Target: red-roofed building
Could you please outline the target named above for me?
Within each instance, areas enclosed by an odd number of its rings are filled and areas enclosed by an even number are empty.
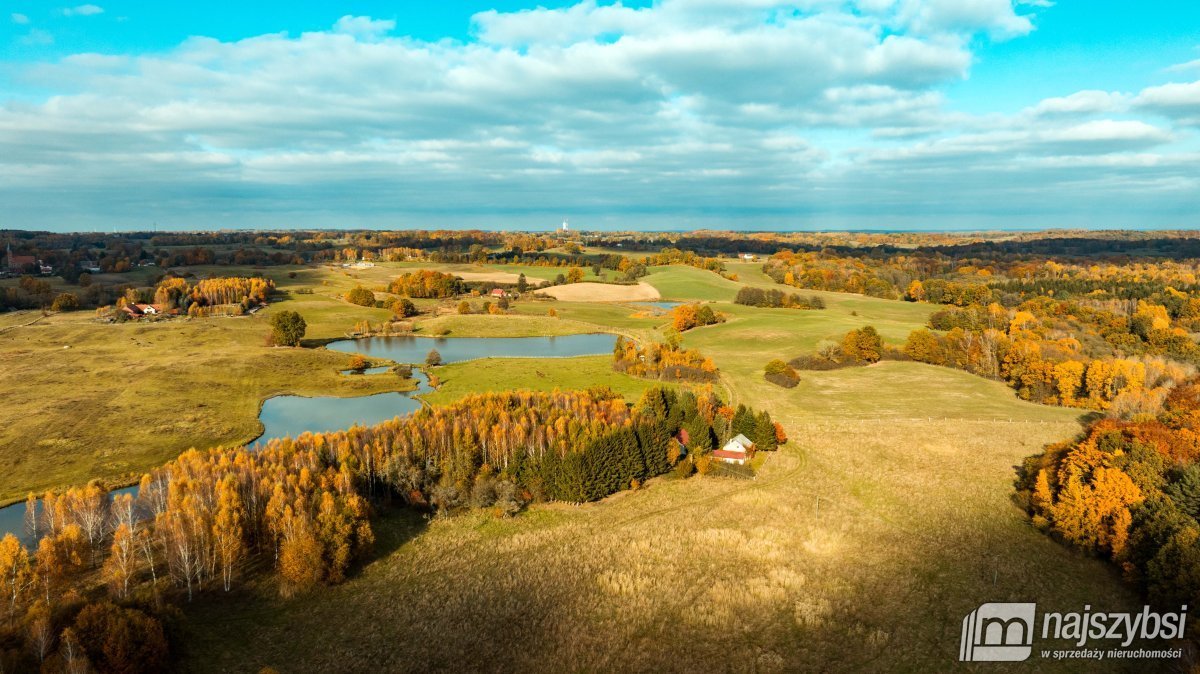
[[[711,454],[712,457],[723,462],[742,465],[752,456],[755,445],[752,441],[742,434],[738,434],[727,442],[721,450],[714,450]]]

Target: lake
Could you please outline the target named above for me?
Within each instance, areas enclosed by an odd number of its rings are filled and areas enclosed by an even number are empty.
[[[611,353],[617,336],[610,334],[582,334],[555,337],[478,338],[395,336],[336,341],[326,345],[328,349],[348,353],[355,353],[374,358],[385,358],[401,363],[424,363],[429,350],[436,349],[441,355],[443,364],[489,357],[570,357]]]

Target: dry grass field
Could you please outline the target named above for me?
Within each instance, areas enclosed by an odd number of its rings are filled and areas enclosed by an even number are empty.
[[[549,296],[562,301],[603,302],[622,302],[651,301],[660,299],[659,291],[653,286],[648,283],[639,283],[635,285],[621,285],[584,282],[574,284],[557,286],[537,291],[537,293]]]
[[[961,618],[983,601],[1037,600],[1046,606],[1124,608],[1134,600],[1102,562],[1076,556],[1033,529],[1009,500],[1013,464],[1042,444],[1068,435],[1078,427],[1070,412],[1028,406],[990,387],[990,407],[945,408],[952,416],[932,422],[892,403],[912,396],[899,381],[873,388],[882,419],[841,419],[810,411],[806,395],[762,391],[760,396],[785,423],[794,439],[751,482],[717,478],[657,479],[641,490],[585,506],[541,505],[509,521],[478,514],[429,521],[413,513],[397,512],[381,521],[380,556],[346,584],[287,601],[261,586],[253,603],[240,597],[208,599],[190,611],[188,671],[254,671],[265,665],[285,671],[944,671],[955,667]],[[997,408],[1017,417],[1032,411],[1033,421],[993,421]],[[930,368],[926,383],[936,385],[943,371]],[[947,407],[957,395],[929,400]]]

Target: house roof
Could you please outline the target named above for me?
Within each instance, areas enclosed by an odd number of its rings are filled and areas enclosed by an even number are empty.
[[[730,442],[737,442],[747,448],[753,446],[755,443],[748,438],[743,434],[740,433],[731,438]]]
[[[722,449],[723,450],[715,450],[710,453],[712,457],[724,459],[745,459],[746,457],[745,453],[743,452],[730,451]]]

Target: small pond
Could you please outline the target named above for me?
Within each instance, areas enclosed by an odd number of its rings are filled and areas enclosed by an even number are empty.
[[[440,353],[443,364],[489,357],[570,357],[611,353],[617,336],[610,334],[582,334],[555,337],[479,338],[397,336],[335,341],[327,345],[328,349],[348,353],[357,353],[373,358],[385,358],[401,363],[423,363],[430,350],[435,349]]]
[[[289,395],[272,397],[264,402],[259,418],[264,427],[263,433],[254,443],[259,444],[271,439],[289,436],[294,437],[306,432],[319,433],[346,429],[355,425],[374,425],[418,410],[423,404],[413,396],[429,392],[428,379],[422,371],[413,369],[413,377],[417,379],[418,387],[415,391],[400,393],[394,392],[346,398],[338,397],[308,397]]]
[[[653,302],[640,302],[632,303],[639,306],[651,307],[666,311],[669,311],[682,304],[682,302],[670,301],[657,301]]]

